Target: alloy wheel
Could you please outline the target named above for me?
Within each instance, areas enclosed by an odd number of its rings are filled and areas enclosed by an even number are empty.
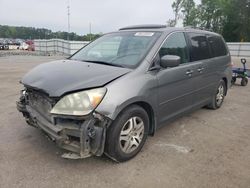
[[[216,98],[216,102],[217,106],[220,106],[223,101],[225,94],[223,85],[220,85],[218,88]]]
[[[120,147],[123,152],[128,154],[132,152],[138,148],[143,138],[144,132],[144,124],[143,120],[139,117],[131,117],[130,119],[126,121],[121,130],[120,137],[119,136]]]

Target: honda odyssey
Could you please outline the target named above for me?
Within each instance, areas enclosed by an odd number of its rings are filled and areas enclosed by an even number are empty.
[[[192,28],[174,28],[161,25],[141,25],[122,28],[118,31],[106,34],[84,47],[67,59],[40,64],[24,76],[21,81],[24,87],[20,99],[17,103],[17,108],[21,112],[29,125],[39,128],[60,147],[68,151],[62,157],[69,158],[83,158],[94,155],[99,156],[105,154],[115,161],[121,162],[133,158],[143,147],[148,135],[153,135],[157,129],[178,117],[205,106],[212,109],[220,108],[230,86],[232,73],[231,68],[231,58],[227,47],[222,37],[215,33]]]

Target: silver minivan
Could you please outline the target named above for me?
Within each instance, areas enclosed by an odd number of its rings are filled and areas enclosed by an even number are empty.
[[[20,82],[24,85],[20,99],[17,103],[17,108],[23,115],[29,125],[39,128],[62,148],[67,151],[62,157],[69,158],[84,158],[92,155],[100,156],[104,153],[112,159],[119,162],[128,160],[136,156],[143,146],[148,135],[153,135],[158,128],[191,111],[204,107],[215,109],[220,108],[230,86],[232,73],[230,53],[222,37],[218,34],[202,30],[189,28],[173,28],[160,25],[140,25],[122,28],[118,31],[106,34],[81,49],[69,58],[39,65],[25,75]]]

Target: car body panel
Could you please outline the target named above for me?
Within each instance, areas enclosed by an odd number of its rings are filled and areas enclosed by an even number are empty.
[[[178,66],[178,67],[169,68],[161,70],[157,75],[158,81],[159,82],[158,89],[158,94],[159,122],[162,125],[169,119],[177,114],[187,110],[192,107],[193,101],[193,91],[195,90],[194,79],[192,75],[187,74],[187,72],[193,69],[193,64],[186,63]]]
[[[131,71],[130,69],[123,68],[103,65],[76,61],[66,60],[61,61],[56,61],[49,63],[45,63],[40,65],[33,69],[28,73],[24,76],[21,82],[25,85],[29,87],[36,88],[43,91],[52,97],[59,97],[69,92],[91,88],[99,87],[103,86],[107,83]]]
[[[136,70],[112,82],[105,86],[107,88],[107,92],[102,102],[96,109],[96,111],[114,120],[117,116],[123,109],[131,104],[138,102],[143,102],[147,103],[152,107],[157,115],[157,89],[158,85],[157,78],[155,72],[143,73],[137,70]],[[129,87],[124,87],[125,84]]]
[[[227,56],[221,57],[217,57],[205,60],[200,61],[197,65],[198,65],[195,70],[196,74],[199,75],[199,80],[196,85],[197,86],[197,90],[200,92],[196,94],[196,98],[201,102],[207,101],[212,96],[215,91],[215,89],[222,78],[226,78],[229,83],[231,80],[230,75],[228,72],[225,77],[223,74],[224,71],[229,68],[231,60],[229,55]],[[199,73],[198,69],[202,69],[200,68],[204,69],[200,72]],[[229,89],[228,83],[226,83],[226,84]]]

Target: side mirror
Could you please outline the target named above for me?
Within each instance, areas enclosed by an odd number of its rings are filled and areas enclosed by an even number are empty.
[[[166,56],[162,56],[160,60],[160,63],[161,67],[165,68],[170,67],[175,67],[179,66],[180,62],[180,57],[175,55],[164,55]]]

